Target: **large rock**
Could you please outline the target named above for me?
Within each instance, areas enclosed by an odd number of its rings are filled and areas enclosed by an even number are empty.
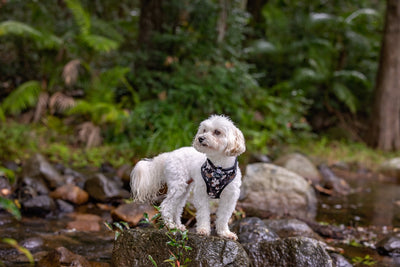
[[[143,218],[145,213],[147,214],[149,219],[150,219],[159,212],[152,206],[153,205],[142,203],[130,203],[126,204],[122,204],[120,205],[115,209],[111,211],[111,217],[112,217],[114,221],[123,221],[127,222],[131,225],[136,226]]]
[[[314,184],[319,184],[321,179],[319,172],[313,163],[305,156],[299,153],[291,153],[293,154],[288,154],[281,157],[277,159],[274,163],[305,178],[310,181]]]
[[[36,178],[37,177],[43,177],[46,181],[50,188],[55,188],[60,186],[64,184],[64,177],[47,161],[43,155],[39,154],[35,154],[28,160],[24,166],[23,171],[23,176],[27,176]]]
[[[269,220],[264,220],[264,222],[268,228],[275,232],[282,238],[300,236],[307,237],[319,240],[323,239],[317,234],[305,223],[297,219],[271,219]]]
[[[130,193],[122,188],[122,183],[118,183],[118,182],[107,177],[101,173],[97,173],[92,177],[87,180],[85,184],[85,190],[90,194],[88,195],[98,201],[105,202],[118,198],[130,198]]]
[[[400,233],[393,233],[388,235],[378,242],[376,245],[378,252],[383,255],[388,255],[393,256],[400,257]]]
[[[170,263],[163,262],[171,257],[171,252],[177,254],[176,248],[166,243],[170,240],[164,230],[144,229],[131,229],[123,232],[115,242],[112,257],[112,266],[154,266],[149,259],[149,255],[154,259],[158,266],[170,266]],[[228,240],[213,236],[207,237],[189,233],[189,237],[186,245],[193,249],[184,252],[183,258],[187,258],[191,260],[188,266],[250,266],[249,258],[241,245],[237,241]],[[174,238],[179,239],[179,236]]]
[[[400,158],[393,158],[382,163],[379,168],[379,172],[387,176],[391,177],[396,178],[400,181]]]
[[[260,251],[256,256],[251,259],[254,266],[280,266],[303,267],[309,266],[328,267],[332,267],[333,265],[332,260],[319,241],[305,237],[289,237],[291,238],[279,239],[274,241],[266,242],[264,241],[259,244]]]
[[[253,216],[262,218],[266,218],[272,215],[285,215],[289,214],[293,216],[301,218],[314,219],[317,207],[317,201],[314,190],[310,184],[302,177],[281,167],[272,164],[262,163],[257,163],[253,164],[249,164],[246,169],[246,173],[243,179],[241,200],[240,205],[244,210],[248,216]]]
[[[53,198],[58,199],[66,200],[73,203],[78,205],[86,203],[88,201],[89,197],[88,193],[83,190],[79,187],[75,185],[71,184],[66,184],[58,188],[49,195]]]

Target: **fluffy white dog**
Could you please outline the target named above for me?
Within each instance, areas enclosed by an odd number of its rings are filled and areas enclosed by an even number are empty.
[[[210,235],[210,217],[209,198],[219,198],[216,223],[216,231],[219,236],[235,240],[237,239],[237,235],[229,230],[228,222],[234,210],[240,193],[241,174],[236,157],[245,151],[245,142],[242,132],[225,116],[214,115],[201,123],[193,142],[193,147],[185,147],[169,152],[161,154],[151,159],[145,159],[138,162],[131,173],[131,186],[133,199],[141,202],[153,200],[164,183],[168,185],[167,197],[161,202],[161,215],[167,227],[171,228],[186,229],[180,219],[189,194],[193,188],[193,203],[196,209],[197,233],[203,235]]]

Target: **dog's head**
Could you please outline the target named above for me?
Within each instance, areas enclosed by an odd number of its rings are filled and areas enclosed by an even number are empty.
[[[222,154],[226,156],[237,156],[245,152],[245,142],[244,137],[242,133],[233,123],[228,117],[219,115],[213,115],[208,119],[203,121],[200,125],[197,133],[194,139],[193,144],[194,148],[200,152],[207,154],[213,154],[217,153]]]

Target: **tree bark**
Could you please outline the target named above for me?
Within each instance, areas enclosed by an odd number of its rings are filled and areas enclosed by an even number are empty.
[[[153,32],[161,32],[162,28],[163,19],[162,6],[162,0],[140,0],[140,11],[139,26],[138,43],[141,48],[152,48],[152,40],[151,40]]]
[[[400,150],[400,2],[397,0],[387,0],[387,6],[384,33],[381,49],[379,66],[374,96],[374,101],[371,116],[371,129],[368,140],[370,145],[377,148],[385,151]]]

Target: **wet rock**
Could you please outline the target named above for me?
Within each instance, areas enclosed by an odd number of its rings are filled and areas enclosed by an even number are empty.
[[[75,204],[79,205],[87,202],[89,198],[89,194],[88,193],[77,186],[72,184],[66,184],[58,188],[49,195],[53,198],[66,200]]]
[[[158,213],[158,211],[152,206],[148,204],[128,203],[130,204],[123,204],[111,212],[111,215],[114,221],[123,221],[127,222],[131,225],[136,226],[143,217],[144,213],[148,213],[148,218],[151,219],[154,215]]]
[[[335,253],[330,253],[330,256],[333,262],[333,265],[336,267],[352,267],[353,265],[343,256],[339,254]]]
[[[382,163],[379,168],[379,172],[387,176],[397,178],[400,182],[400,158],[398,157],[399,158],[394,158],[389,160]]]
[[[295,219],[278,219],[274,220],[272,219],[270,220],[264,220],[264,222],[268,228],[277,233],[278,236],[282,238],[300,236],[307,237],[319,240],[323,239],[317,234],[305,223],[299,220]]]
[[[42,178],[38,177],[33,178],[28,176],[24,176],[19,182],[19,197],[21,198],[25,198],[26,196],[33,197],[31,196],[42,195],[46,195],[49,193],[49,189],[48,189],[46,184]]]
[[[275,240],[280,237],[264,223],[260,218],[254,217],[248,217],[241,220],[237,221],[231,226],[232,230],[238,235],[238,240],[242,245],[246,243],[256,244],[262,241],[271,241]]]
[[[74,266],[87,267],[91,267],[91,265],[89,261],[88,261],[83,257],[79,255],[73,253],[64,247],[59,247],[51,251],[38,262],[38,266],[46,267],[61,266]]]
[[[377,250],[379,254],[383,255],[387,255],[391,256],[400,257],[400,233],[393,233],[388,235],[378,242],[376,245]]]
[[[100,223],[103,219],[101,217],[93,214],[77,214],[73,216],[75,219],[74,221],[68,222],[67,227],[67,229],[73,229],[77,231],[89,232],[100,231],[101,227]]]
[[[98,173],[91,178],[87,180],[85,186],[85,190],[89,193],[90,197],[102,202],[106,202],[116,198],[130,198],[130,193],[122,188],[122,184],[120,184],[113,180],[108,178],[104,174]]]
[[[276,165],[264,163],[256,163],[254,164],[249,164],[246,169],[246,173],[243,179],[242,190],[242,197],[239,204],[244,210],[248,216],[267,218],[273,214],[280,215],[290,214],[294,217],[305,218],[315,218],[317,206],[317,201],[314,190],[304,178],[294,173]]]
[[[343,179],[338,177],[334,174],[332,170],[330,170],[328,166],[322,164],[318,166],[318,167],[323,178],[322,184],[325,189],[331,190],[333,195],[347,195],[351,192],[351,188],[347,182]]]
[[[332,260],[319,241],[305,237],[288,237],[290,238],[280,239],[274,241],[266,242],[264,241],[259,244],[260,249],[258,254],[253,253],[251,259],[254,266],[284,266],[301,267],[308,266],[329,267],[333,266]]]
[[[57,205],[59,211],[63,213],[70,213],[74,211],[74,206],[71,204],[65,201],[60,199],[56,199],[55,201]]]
[[[40,154],[36,154],[28,160],[24,166],[23,171],[23,176],[36,177],[43,177],[46,181],[50,188],[55,188],[60,186],[64,184],[64,178],[45,158],[45,157]]]
[[[81,173],[74,170],[70,168],[64,168],[63,170],[63,174],[65,178],[65,182],[68,183],[74,184],[81,188],[83,188],[85,183],[87,179],[88,178]]]
[[[128,182],[129,184],[130,180],[130,174],[132,170],[133,167],[131,165],[125,164],[118,168],[118,169],[116,173],[118,177],[119,177],[123,180],[121,181]]]
[[[38,237],[33,237],[25,239],[23,241],[19,243],[19,245],[27,249],[32,252],[33,251],[39,249],[43,246],[44,242],[43,239],[42,239]]]
[[[274,164],[281,166],[288,170],[293,172],[305,178],[310,181],[314,184],[320,183],[321,179],[320,175],[317,169],[313,163],[305,156],[299,153],[291,153],[293,154],[288,154],[281,157],[276,160]]]
[[[153,266],[148,256],[151,255],[159,266],[170,266],[165,260],[170,258],[170,252],[177,253],[175,248],[167,244],[169,240],[164,230],[147,229],[132,229],[124,231],[115,242],[112,257],[111,266]],[[248,256],[242,246],[237,241],[228,240],[213,236],[209,237],[201,236],[195,234],[189,233],[189,237],[186,245],[193,249],[185,252],[183,258],[188,258],[192,261],[187,265],[192,266],[249,266],[250,264]],[[179,236],[174,237],[179,240]]]
[[[35,215],[44,215],[49,213],[55,210],[56,206],[53,200],[53,199],[46,195],[40,195],[31,198],[21,203],[23,210],[26,214]]]

